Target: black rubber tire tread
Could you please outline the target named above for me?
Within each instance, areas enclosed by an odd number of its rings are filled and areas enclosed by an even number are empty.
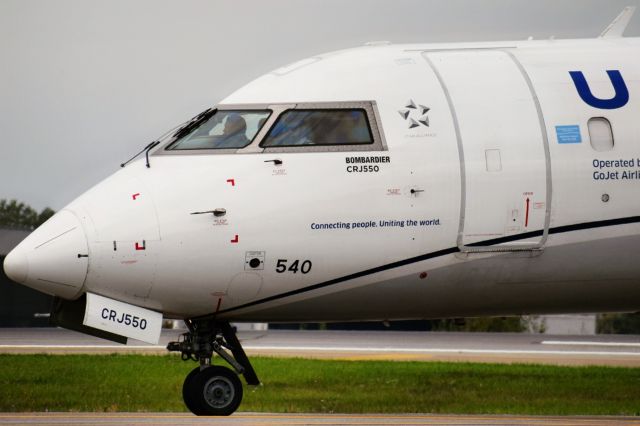
[[[200,413],[201,410],[199,410],[195,402],[194,389],[192,383],[194,379],[200,372],[200,367],[198,366],[189,373],[186,377],[183,383],[182,392],[183,400],[186,406],[193,414],[198,415],[204,415],[204,413]]]
[[[237,374],[228,368],[220,366],[212,366],[206,368],[196,375],[190,384],[192,390],[190,394],[194,397],[194,413],[201,416],[227,416],[233,414],[237,409],[242,401],[243,393],[243,389],[242,384]],[[223,408],[213,407],[205,400],[204,393],[205,386],[209,380],[217,376],[224,377],[230,381],[234,389],[234,396],[230,403]]]

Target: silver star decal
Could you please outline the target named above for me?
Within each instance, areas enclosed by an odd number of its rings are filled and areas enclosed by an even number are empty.
[[[420,104],[416,104],[411,98],[405,104],[403,109],[399,110],[398,112],[402,118],[406,121],[409,129],[413,129],[422,125],[428,127],[429,127],[429,119],[427,115],[430,110],[430,108]]]
[[[402,117],[402,118],[406,120],[408,117],[410,113],[410,110],[406,109],[402,109],[404,110],[400,110],[399,113]]]

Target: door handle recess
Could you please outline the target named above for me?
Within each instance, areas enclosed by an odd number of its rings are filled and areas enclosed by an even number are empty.
[[[207,214],[212,214],[217,217],[223,216],[226,215],[226,209],[222,208],[216,208],[215,210],[196,212],[189,213],[192,215]]]
[[[275,166],[276,165],[280,165],[283,164],[283,161],[279,159],[275,159],[271,160],[266,160],[263,162],[273,162]]]

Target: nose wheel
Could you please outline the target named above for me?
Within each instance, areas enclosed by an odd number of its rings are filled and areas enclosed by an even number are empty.
[[[169,342],[167,350],[181,352],[183,361],[190,360],[199,361],[200,365],[190,372],[184,380],[182,391],[184,403],[192,413],[201,416],[224,416],[232,414],[239,406],[242,400],[243,392],[243,387],[238,375],[242,374],[249,385],[256,385],[260,384],[256,374],[235,334],[235,330],[227,323],[218,323],[213,320],[185,320],[190,331],[182,336],[182,340],[177,342]],[[232,366],[235,371],[225,367],[211,365],[211,360],[215,352]]]
[[[226,416],[231,414],[236,411],[242,400],[243,392],[242,385],[237,374],[228,368],[219,366],[210,366],[200,370],[199,366],[191,372],[186,378],[183,385],[183,397],[185,404],[194,414],[204,416]]]
[[[197,415],[200,411],[195,403],[193,393],[194,387],[191,383],[196,375],[200,372],[200,367],[195,367],[186,377],[183,383],[182,392],[183,400],[187,408],[193,413]]]

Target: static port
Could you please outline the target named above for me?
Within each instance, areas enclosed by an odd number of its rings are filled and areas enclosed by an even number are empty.
[[[252,268],[256,268],[260,266],[261,262],[260,259],[256,258],[252,258],[249,262],[249,266]]]

